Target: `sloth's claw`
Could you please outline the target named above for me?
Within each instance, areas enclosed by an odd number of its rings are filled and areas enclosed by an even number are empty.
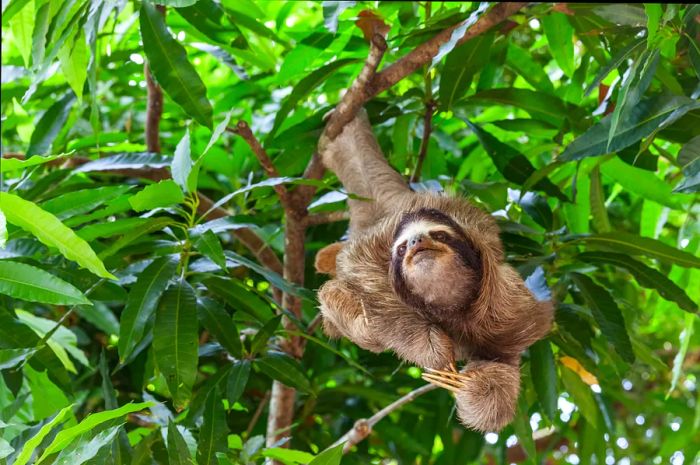
[[[422,376],[423,379],[431,383],[449,390],[453,392],[459,392],[467,382],[469,378],[469,375],[457,371],[432,369],[430,368],[426,368]]]

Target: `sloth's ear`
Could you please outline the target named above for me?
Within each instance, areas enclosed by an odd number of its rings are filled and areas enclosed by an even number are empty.
[[[315,268],[318,273],[334,276],[336,275],[336,258],[339,252],[342,250],[343,244],[342,242],[335,242],[325,247],[318,251],[315,257]]]

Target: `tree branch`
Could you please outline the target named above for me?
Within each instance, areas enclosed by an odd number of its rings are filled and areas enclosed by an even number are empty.
[[[279,177],[279,173],[275,167],[271,159],[250,128],[247,122],[241,120],[237,124],[236,128],[227,127],[227,131],[237,134],[243,138],[252,150],[268,177],[273,178]],[[290,208],[290,200],[289,193],[284,185],[278,184],[273,187],[281,201],[282,205],[286,208]]]
[[[368,437],[371,432],[373,427],[381,420],[393,412],[397,410],[418,397],[437,388],[437,386],[432,384],[427,384],[410,392],[379,411],[368,419],[361,419],[355,422],[354,427],[333,443],[330,447],[334,447],[345,442],[343,449],[344,454],[348,453],[352,447]]]
[[[307,216],[306,221],[306,226],[312,226],[329,223],[342,221],[346,221],[350,219],[350,215],[348,211],[332,211],[334,212],[321,213]]]
[[[144,71],[147,87],[147,106],[145,126],[145,140],[148,152],[161,153],[159,133],[159,127],[163,109],[163,93],[161,88],[154,80],[151,74],[148,62],[144,63]],[[163,15],[165,15],[165,6],[161,5],[156,5],[157,10]]]
[[[421,174],[422,168],[428,149],[430,136],[432,132],[432,118],[435,107],[435,102],[431,100],[426,103],[426,109],[424,117],[423,134],[417,162],[409,182],[418,182]]]

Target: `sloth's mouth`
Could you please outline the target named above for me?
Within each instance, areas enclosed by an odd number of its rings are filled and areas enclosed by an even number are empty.
[[[412,261],[420,256],[430,255],[434,254],[439,251],[439,249],[423,245],[419,245],[412,249],[411,250],[408,258]]]

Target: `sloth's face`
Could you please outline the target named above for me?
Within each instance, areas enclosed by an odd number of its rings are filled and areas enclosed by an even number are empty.
[[[392,248],[391,277],[394,289],[404,302],[415,307],[444,308],[464,308],[472,301],[478,291],[480,279],[480,263],[478,255],[457,224],[448,216],[437,210],[424,209],[405,214],[396,231]]]

